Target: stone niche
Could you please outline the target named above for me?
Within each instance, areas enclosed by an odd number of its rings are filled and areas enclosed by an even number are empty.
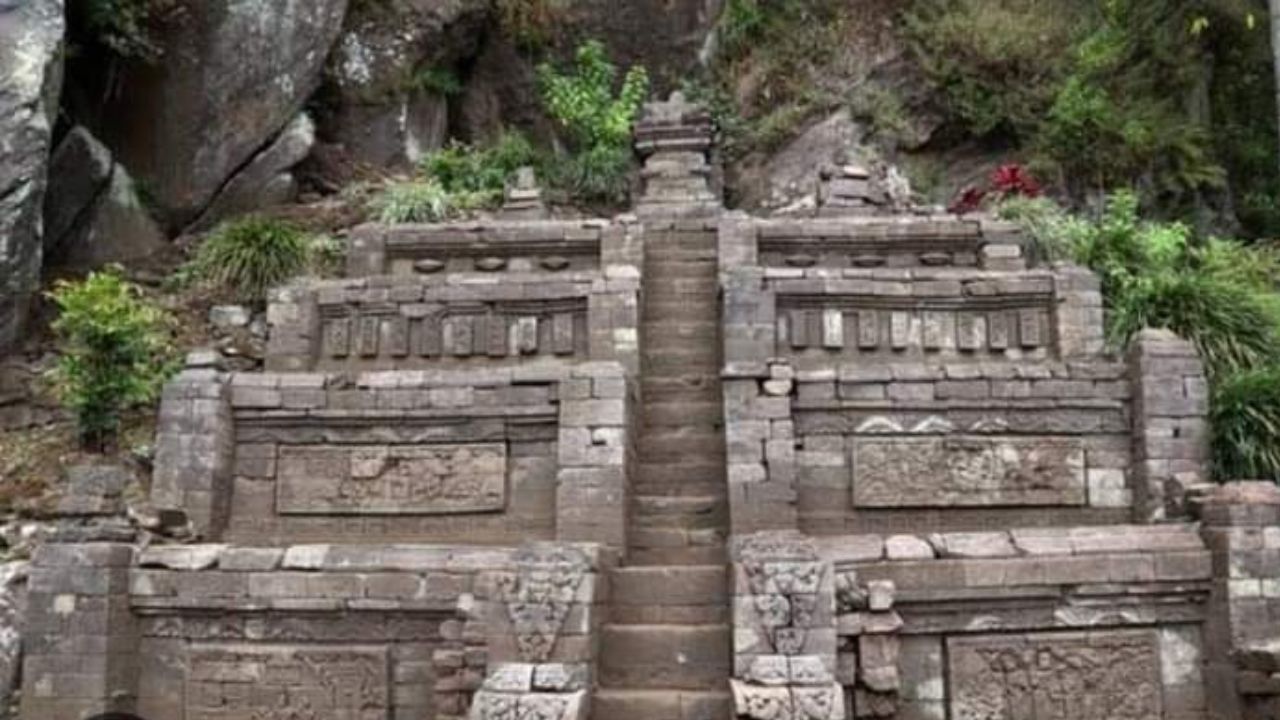
[[[950,718],[961,720],[1203,720],[1209,716],[1206,683],[1208,600],[1212,585],[1213,561],[1194,524],[848,537],[815,539],[823,557],[836,567],[840,679],[853,701],[855,717],[893,717],[903,720]]]
[[[188,370],[169,387],[162,406],[153,499],[159,506],[184,509],[208,537],[255,543],[358,541],[452,542],[463,536],[473,544],[512,544],[527,540],[580,537],[621,544],[624,531],[629,393],[624,372],[617,364],[598,363],[569,368],[549,366],[479,372],[405,371],[366,374],[354,380],[319,374],[234,374]]]

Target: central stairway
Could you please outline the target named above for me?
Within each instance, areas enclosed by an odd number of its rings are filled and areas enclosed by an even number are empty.
[[[720,382],[721,348],[715,231],[669,231],[648,234],[646,242],[646,292],[643,308],[644,355],[641,380],[643,397],[638,476],[630,508],[628,564],[613,571],[610,624],[604,628],[601,685],[592,707],[595,720],[722,720],[732,713],[728,684],[732,661],[726,542],[729,521],[725,477],[726,457]]]

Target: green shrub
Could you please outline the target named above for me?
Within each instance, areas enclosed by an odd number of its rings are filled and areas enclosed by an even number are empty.
[[[597,41],[589,41],[578,48],[573,68],[564,74],[547,62],[537,68],[542,100],[548,112],[566,134],[572,154],[568,167],[556,172],[556,176],[562,178],[573,195],[590,202],[615,202],[619,200],[619,189],[629,184],[628,176],[632,167],[630,146],[632,126],[648,93],[650,80],[644,67],[631,67],[616,92],[618,69],[610,62],[603,44]]]
[[[1274,256],[1223,239],[1196,243],[1189,228],[1177,223],[1144,222],[1139,218],[1136,197],[1126,193],[1111,198],[1101,219],[1095,223],[1078,223],[1070,227],[1074,258],[1100,275],[1108,310],[1108,335],[1120,347],[1144,327],[1165,327],[1196,343],[1211,375],[1223,375],[1259,366],[1280,355],[1274,288],[1280,276]]]
[[[428,223],[443,221],[483,207],[492,200],[491,193],[449,192],[438,182],[432,179],[396,182],[388,185],[372,198],[371,207],[378,222],[389,224]]]
[[[563,74],[548,62],[540,65],[537,70],[542,100],[548,112],[568,134],[568,138],[578,149],[589,149],[604,145],[615,147],[629,146],[631,139],[631,127],[649,91],[648,71],[639,66],[629,69],[619,89],[615,92],[618,70],[610,60],[603,43],[592,40],[577,48],[573,69]]]
[[[1214,473],[1220,479],[1268,479],[1280,482],[1280,364],[1241,373],[1223,379],[1214,387],[1211,418]]]
[[[155,400],[163,383],[175,368],[171,340],[172,318],[159,308],[146,301],[139,288],[124,279],[116,267],[91,274],[80,282],[60,281],[49,295],[59,312],[53,326],[60,355],[54,374],[55,387],[63,402],[75,413],[84,447],[103,451],[113,444],[119,430],[122,411]]]
[[[539,159],[536,150],[521,133],[511,131],[503,133],[492,145],[470,145],[455,142],[425,157],[422,162],[422,170],[448,193],[474,193],[483,195],[485,200],[496,202],[500,200],[506,183],[510,176],[521,167],[536,165]]]
[[[1054,0],[925,0],[915,3],[903,18],[911,49],[928,77],[945,95],[950,110],[973,135],[981,136],[1000,131],[1024,138],[1033,137],[1044,113],[1053,105],[1058,86],[1069,69],[1070,50],[1089,14],[1079,4]]]
[[[200,246],[193,264],[194,274],[209,283],[232,291],[249,300],[263,300],[270,288],[284,283],[307,270],[311,241],[304,231],[288,222],[260,216],[251,215],[221,224]]]

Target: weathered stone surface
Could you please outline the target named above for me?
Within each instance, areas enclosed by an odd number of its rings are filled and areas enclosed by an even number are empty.
[[[283,447],[279,459],[278,507],[282,514],[430,514],[499,511],[506,507],[507,449],[502,443],[430,446],[358,446],[346,448],[312,447]]]
[[[393,705],[390,669],[386,648],[354,646],[294,646],[212,645],[200,644],[192,647],[189,653],[184,706],[187,716],[221,720],[244,720],[251,717],[284,718],[310,715],[338,720],[365,720],[372,717],[388,717]]]
[[[61,85],[64,29],[63,0],[35,0],[19,2],[0,2],[0,353],[15,343],[21,336],[32,297],[39,287],[42,255],[42,206],[46,183],[46,166]]]
[[[854,505],[858,507],[925,507],[1027,505],[1083,505],[1086,500],[1083,448],[1076,441],[1051,439],[925,438],[876,439],[857,439],[852,453]]]
[[[0,712],[2,712],[17,688],[22,659],[22,633],[26,607],[28,562],[23,561],[0,564]]]
[[[309,155],[316,142],[316,126],[308,114],[302,113],[292,120],[268,146],[256,155],[224,184],[193,226],[193,230],[207,228],[224,219],[257,209],[284,204],[294,199],[298,184],[290,171]]]
[[[323,64],[340,30],[348,0],[289,0],[266,4],[252,0],[185,0],[161,33],[164,56],[157,70],[148,66],[128,67],[120,81],[131,92],[110,96],[99,135],[134,173],[156,190],[155,198],[172,226],[186,225],[206,209],[230,179],[286,128],[318,85]],[[253,192],[248,188],[237,188],[237,195]]]
[[[449,101],[416,81],[424,72],[452,73],[459,62],[475,53],[492,4],[484,0],[397,0],[391,3],[353,4],[325,72],[324,93],[332,98],[318,118],[326,140],[342,145],[355,159],[382,167],[416,162],[424,152],[439,148],[447,138]]]
[[[1154,633],[1148,630],[1083,633],[1038,634],[997,637],[960,637],[948,639],[950,699],[951,716],[959,720],[1094,720],[1099,717],[1120,720],[1158,720],[1163,717],[1160,661]]]
[[[49,170],[49,185],[44,207],[46,224],[45,265],[78,269],[95,268],[108,263],[126,263],[151,258],[169,247],[167,238],[143,205],[132,177],[85,128],[76,127],[59,145],[53,156]]]

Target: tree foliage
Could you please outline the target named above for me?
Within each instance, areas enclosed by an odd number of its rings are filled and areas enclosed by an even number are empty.
[[[175,354],[171,342],[172,318],[144,298],[140,289],[123,278],[118,267],[93,273],[80,282],[60,281],[49,295],[59,312],[53,326],[60,355],[54,373],[55,387],[63,402],[75,413],[84,445],[92,450],[104,450],[112,444],[119,430],[122,413],[129,408],[155,400],[163,383],[175,368]]]

